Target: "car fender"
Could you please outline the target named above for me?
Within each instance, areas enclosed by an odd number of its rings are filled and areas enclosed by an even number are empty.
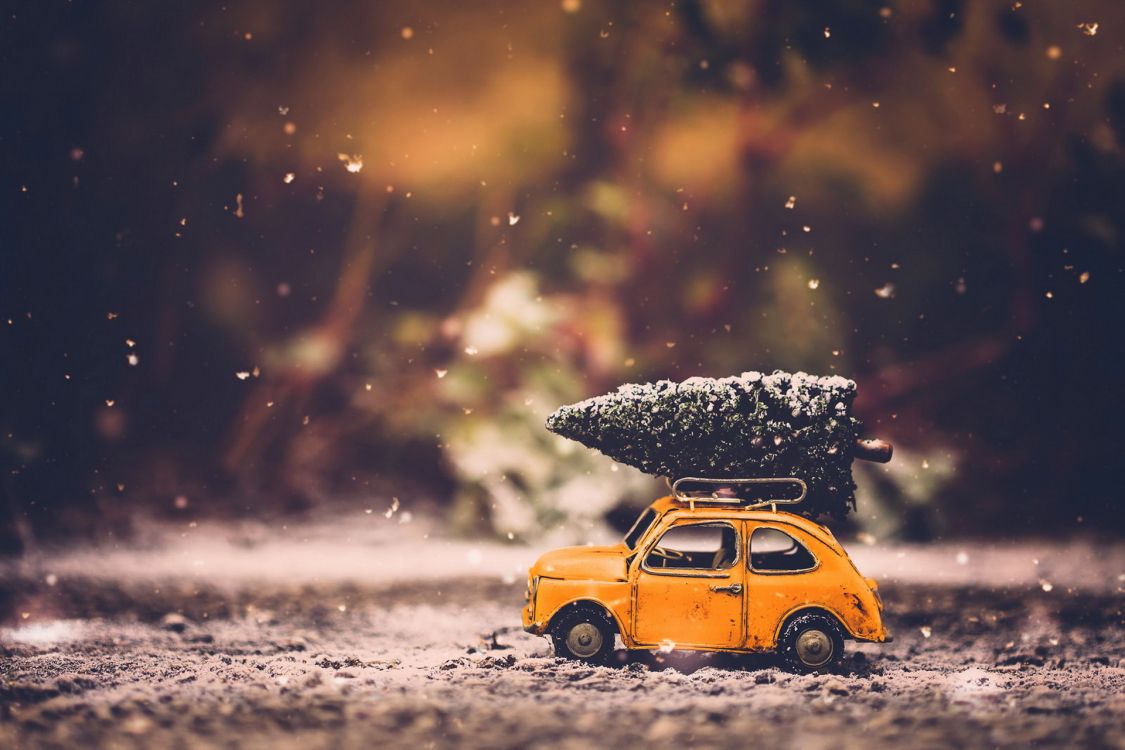
[[[554,608],[550,615],[542,620],[545,621],[544,632],[549,632],[551,625],[561,612],[572,606],[588,604],[593,605],[604,611],[614,623],[619,634],[626,638],[626,631],[622,624],[622,619],[613,606],[598,598],[589,596],[578,596],[565,602]]]
[[[831,617],[841,629],[843,636],[865,641],[869,639],[857,635],[848,625],[845,619],[835,609],[821,604],[811,603],[805,603],[796,606],[787,611],[780,619],[774,633],[773,643],[775,647],[780,643],[782,632],[787,623],[791,621],[795,616],[804,612],[821,612]]]

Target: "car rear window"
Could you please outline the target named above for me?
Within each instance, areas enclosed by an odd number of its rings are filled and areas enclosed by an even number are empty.
[[[754,531],[749,542],[750,552],[749,558],[751,569],[760,572],[798,572],[814,568],[818,562],[803,544],[788,534],[776,528],[762,527]]]

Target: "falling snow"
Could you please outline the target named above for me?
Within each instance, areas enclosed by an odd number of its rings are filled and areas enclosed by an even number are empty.
[[[357,174],[362,171],[364,166],[363,157],[360,155],[349,155],[345,153],[337,153],[337,159],[344,164],[345,168],[349,173]]]

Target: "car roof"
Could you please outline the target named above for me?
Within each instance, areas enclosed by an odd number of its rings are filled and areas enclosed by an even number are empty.
[[[700,503],[691,508],[688,502],[679,500],[672,496],[665,496],[653,502],[650,507],[660,515],[677,510],[677,516],[704,519],[734,519],[776,523],[795,527],[841,552],[841,547],[828,528],[802,516],[787,512],[762,508],[752,509],[733,504]]]

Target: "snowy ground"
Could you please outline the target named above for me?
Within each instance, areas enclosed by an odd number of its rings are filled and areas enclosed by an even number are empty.
[[[951,544],[920,547],[857,546],[851,551],[862,572],[883,581],[894,645],[850,647],[839,675],[795,676],[779,670],[767,657],[717,658],[686,654],[632,655],[611,667],[591,668],[550,658],[547,641],[518,630],[526,566],[538,552],[524,547],[437,540],[421,524],[348,519],[283,529],[219,526],[153,530],[138,548],[66,551],[0,564],[0,604],[9,621],[0,632],[0,747],[147,746],[238,747],[434,746],[513,747],[597,746],[869,747],[1125,746],[1125,645],[1122,640],[1125,545]]]

